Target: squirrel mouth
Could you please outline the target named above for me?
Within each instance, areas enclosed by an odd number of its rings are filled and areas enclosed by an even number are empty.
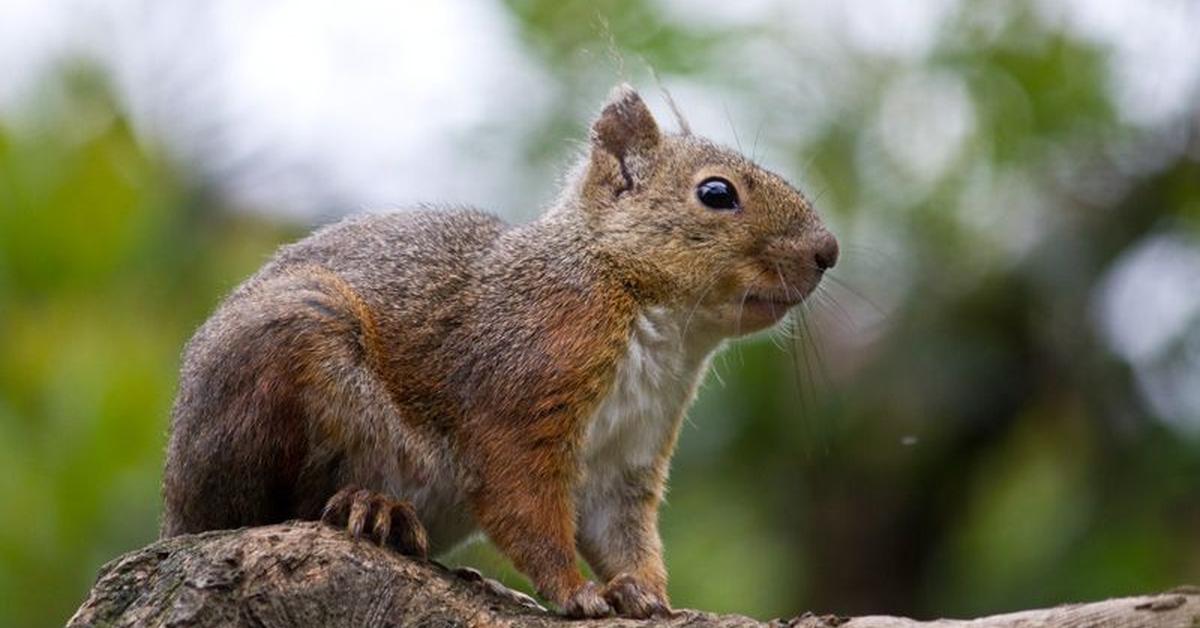
[[[747,293],[738,304],[744,314],[758,315],[765,318],[778,319],[786,315],[790,309],[801,303],[803,299],[801,295],[792,293],[788,294],[778,293]]]
[[[750,302],[757,302],[774,304],[778,304],[790,307],[799,304],[802,300],[801,298],[778,295],[761,295],[747,294],[745,301]]]
[[[751,304],[767,306],[773,306],[785,308],[790,308],[804,301],[802,295],[794,293],[749,293],[748,291],[742,300],[746,304]]]
[[[721,309],[732,335],[743,335],[765,329],[780,322],[798,305],[805,301],[807,296],[812,293],[814,287],[800,281],[798,290],[790,285],[747,285],[743,284],[740,290],[731,295],[727,293],[725,302]]]

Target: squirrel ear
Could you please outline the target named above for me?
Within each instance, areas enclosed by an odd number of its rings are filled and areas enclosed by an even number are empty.
[[[621,84],[614,88],[600,114],[591,127],[591,141],[594,147],[606,151],[623,163],[629,155],[647,152],[657,146],[660,140],[660,132],[651,112],[635,90],[627,84]]]

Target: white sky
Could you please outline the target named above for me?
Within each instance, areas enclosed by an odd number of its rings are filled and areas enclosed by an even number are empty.
[[[546,105],[551,87],[538,66],[524,54],[501,6],[481,0],[445,0],[419,3],[349,0],[333,5],[315,0],[178,2],[79,0],[3,0],[0,10],[0,111],[14,109],[57,57],[82,52],[98,59],[113,71],[138,129],[219,182],[236,202],[262,210],[297,215],[435,200],[488,204],[492,198],[519,199],[520,169],[506,166],[510,147]]]

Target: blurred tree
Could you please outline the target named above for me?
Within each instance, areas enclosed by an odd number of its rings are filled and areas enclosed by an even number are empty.
[[[0,625],[24,625],[61,622],[68,616],[104,561],[156,537],[159,481],[167,413],[175,385],[178,352],[189,334],[238,276],[251,272],[286,232],[277,227],[218,211],[202,192],[191,190],[136,142],[95,68],[75,66],[45,88],[60,91],[26,128],[0,130],[0,347],[0,485],[5,504],[0,513]]]

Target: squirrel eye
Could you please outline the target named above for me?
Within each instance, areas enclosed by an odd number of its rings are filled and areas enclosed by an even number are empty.
[[[712,209],[721,210],[734,210],[741,209],[736,190],[728,180],[718,177],[711,177],[701,182],[696,189],[697,197],[704,205]]]

